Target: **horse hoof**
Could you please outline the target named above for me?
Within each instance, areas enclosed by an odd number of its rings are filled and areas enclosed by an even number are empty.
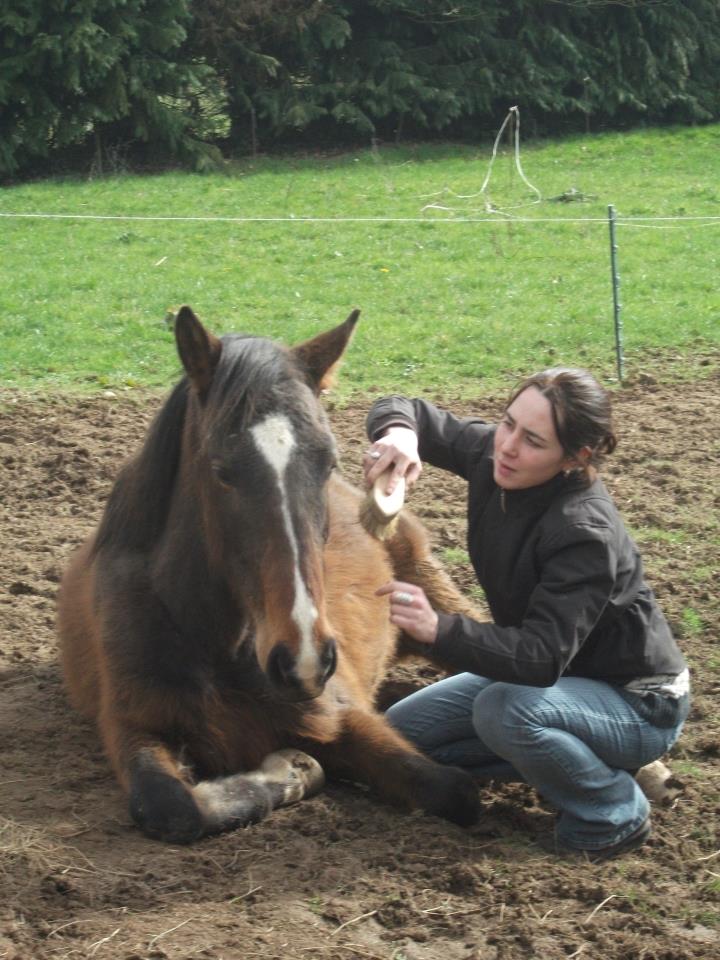
[[[317,760],[303,751],[292,749],[283,749],[269,754],[263,761],[259,769],[266,783],[280,785],[283,791],[282,805],[297,802],[304,798],[312,796],[320,791],[325,783],[324,771]]]
[[[452,801],[446,815],[449,820],[463,827],[470,827],[478,821],[481,810],[477,786],[470,776],[459,770],[459,775],[454,785]]]
[[[450,767],[442,767],[433,779],[423,791],[418,803],[425,813],[441,817],[460,826],[469,827],[476,823],[480,815],[480,803],[477,787],[472,778],[462,770]]]
[[[161,772],[147,770],[139,773],[133,778],[129,801],[130,814],[134,822],[147,837],[169,843],[186,845],[200,838],[203,832],[202,816],[190,792],[181,781]]]

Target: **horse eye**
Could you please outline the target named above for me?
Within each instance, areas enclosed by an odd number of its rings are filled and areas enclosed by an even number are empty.
[[[219,462],[213,462],[211,465],[211,469],[215,477],[222,486],[233,486],[233,474],[225,465]]]

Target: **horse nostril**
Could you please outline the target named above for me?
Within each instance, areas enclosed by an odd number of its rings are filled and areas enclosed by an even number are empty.
[[[313,672],[313,676],[302,680],[297,673],[297,660],[289,647],[284,643],[276,643],[269,655],[266,668],[266,673],[271,683],[283,697],[294,700],[317,696],[328,679],[335,671],[337,664],[337,653],[335,640],[331,638],[325,640],[318,654],[317,668]]]
[[[294,669],[295,663],[292,654],[287,646],[282,643],[277,643],[269,655],[267,666],[267,673],[272,683],[278,687],[283,688],[297,683],[294,673]]]
[[[331,638],[326,641],[323,651],[320,656],[320,660],[322,671],[322,681],[325,682],[334,674],[337,666],[337,646],[335,640]]]

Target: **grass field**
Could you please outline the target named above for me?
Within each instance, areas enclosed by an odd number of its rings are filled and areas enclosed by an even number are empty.
[[[2,217],[0,239],[0,375],[5,386],[35,389],[128,388],[168,384],[178,370],[168,315],[188,302],[215,332],[241,330],[293,342],[340,322],[355,305],[364,316],[345,366],[342,394],[388,388],[473,394],[543,365],[560,362],[586,365],[610,381],[615,373],[607,208],[612,203],[617,211],[626,372],[651,371],[655,351],[691,357],[719,345],[720,295],[717,282],[720,247],[720,220],[629,221],[631,217],[720,217],[720,189],[716,176],[720,125],[584,137],[520,145],[523,172],[544,197],[540,203],[519,177],[512,151],[499,152],[486,193],[478,197],[490,160],[490,145],[382,148],[330,157],[263,158],[229,166],[225,173],[205,176],[178,173],[85,180],[51,180],[4,189],[0,195],[0,214],[74,214],[112,219]],[[266,218],[247,223],[210,218]],[[583,200],[555,200],[571,191]],[[501,213],[487,214],[487,198]]]

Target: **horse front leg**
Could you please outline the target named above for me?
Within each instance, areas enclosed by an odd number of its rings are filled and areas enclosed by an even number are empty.
[[[415,516],[405,511],[399,515],[397,530],[394,536],[384,544],[390,558],[395,579],[411,583],[423,589],[433,609],[450,614],[460,613],[479,621],[487,620],[487,614],[480,609],[458,589],[442,565],[432,554],[426,532]],[[407,656],[415,656],[429,661],[451,674],[457,672],[455,667],[433,653],[432,648],[401,631],[398,641],[396,656],[400,659]]]
[[[257,822],[279,807],[293,804],[320,791],[325,783],[324,771],[316,759],[300,750],[286,748],[268,754],[256,770],[199,782],[192,788],[193,796],[204,816],[205,833],[216,833]]]
[[[112,758],[120,779],[128,792],[130,816],[147,837],[177,844],[188,844],[203,837],[258,822],[276,808],[296,802],[319,791],[325,782],[322,768],[314,758],[299,750],[285,749],[269,753],[255,770],[207,779],[194,780],[190,769],[183,764],[178,754],[166,744],[142,735],[126,735],[114,741],[118,749]]]
[[[469,826],[477,821],[480,809],[477,787],[469,775],[458,768],[441,765],[424,756],[393,729],[383,716],[352,707],[343,716],[343,728],[337,739],[330,743],[314,745],[311,749],[329,775],[366,783],[382,798],[396,806],[407,809],[420,809],[428,814],[439,816],[462,826]]]

